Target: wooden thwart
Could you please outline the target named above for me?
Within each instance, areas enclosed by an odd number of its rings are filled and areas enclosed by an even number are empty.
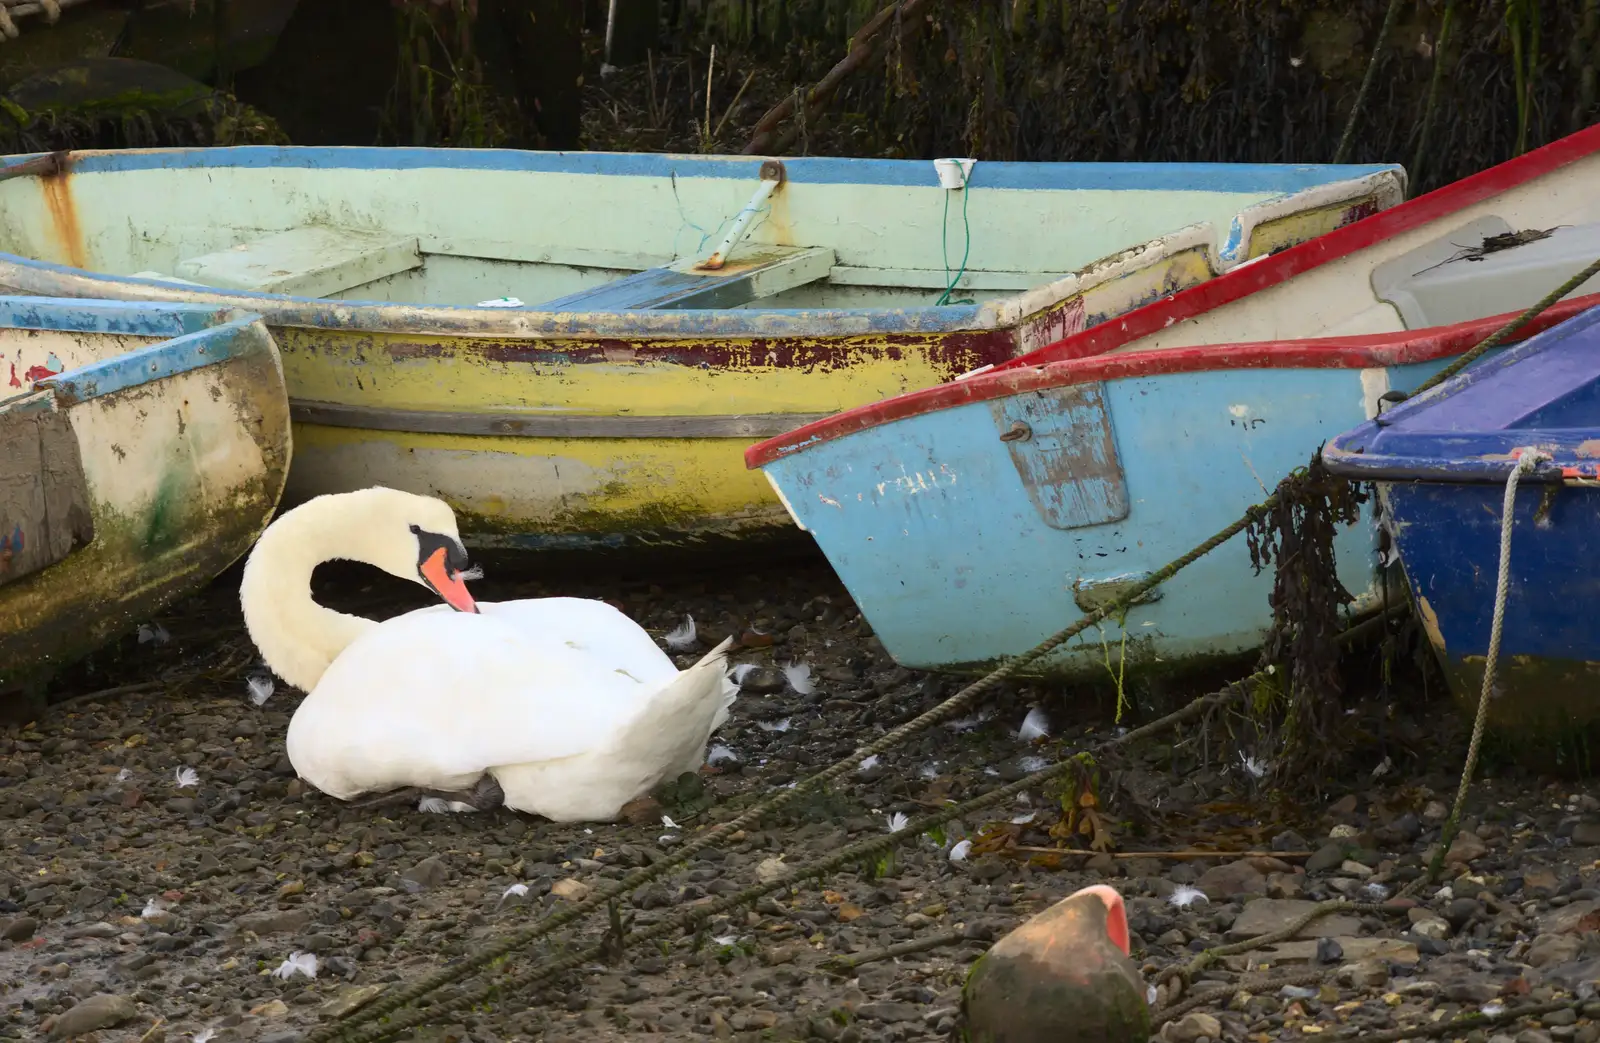
[[[674,309],[719,309],[736,307],[826,278],[836,259],[830,248],[810,247],[744,246],[740,255],[715,271],[697,270],[698,260],[687,260],[663,267],[653,268],[541,304],[540,310],[567,312],[597,312]]]
[[[306,225],[199,257],[178,261],[175,273],[180,281],[189,280],[204,286],[305,297],[328,297],[423,265],[416,237],[323,225]]]

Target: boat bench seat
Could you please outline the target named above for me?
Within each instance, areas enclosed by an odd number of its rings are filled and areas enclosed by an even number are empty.
[[[833,266],[835,257],[833,249],[817,247],[746,246],[720,270],[697,271],[698,260],[690,259],[646,270],[537,305],[540,310],[567,312],[600,312],[662,309],[728,309],[799,287],[826,277]]]
[[[421,267],[423,262],[416,237],[324,225],[307,225],[280,232],[206,255],[178,261],[175,276],[213,287],[306,297],[328,297],[383,278]]]

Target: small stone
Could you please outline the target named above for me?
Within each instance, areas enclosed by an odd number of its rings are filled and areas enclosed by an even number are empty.
[[[1538,968],[1553,964],[1567,963],[1578,958],[1583,943],[1579,936],[1572,934],[1542,934],[1535,937],[1524,958],[1528,965]]]
[[[402,874],[402,878],[413,882],[425,888],[436,888],[445,883],[449,876],[449,869],[440,858],[430,856],[424,859]]]
[[[1247,903],[1227,933],[1230,939],[1244,939],[1277,932],[1286,928],[1316,907],[1316,903],[1304,900],[1257,899]],[[1360,921],[1355,917],[1342,914],[1320,916],[1302,930],[1298,938],[1316,938],[1355,935],[1360,932]]]
[[[62,1039],[79,1036],[105,1028],[115,1027],[138,1016],[138,1010],[134,1001],[128,997],[108,994],[97,994],[84,999],[57,1018],[50,1032],[52,1038]]]
[[[1390,974],[1387,963],[1377,960],[1365,960],[1341,966],[1334,976],[1340,983],[1353,988],[1373,988],[1383,986],[1388,982]]]
[[[1201,875],[1196,885],[1210,900],[1214,902],[1244,894],[1261,894],[1265,892],[1267,878],[1248,860],[1241,860],[1211,868]]]
[[[1443,919],[1431,916],[1422,919],[1412,924],[1411,932],[1421,937],[1437,941],[1442,941],[1450,937],[1451,931],[1449,924]]]
[[[890,1023],[909,1022],[919,1020],[920,1012],[917,1007],[909,1003],[893,1001],[874,1001],[862,1004],[856,1011],[857,1016],[865,1020]]]
[[[350,986],[343,987],[334,998],[322,1004],[318,1013],[324,1018],[341,1019],[368,1003],[384,991],[384,985],[371,985],[362,987]]]
[[[1313,853],[1305,864],[1305,870],[1308,875],[1320,873],[1336,868],[1345,861],[1348,845],[1340,841],[1331,841],[1324,844]]]
[[[1160,1039],[1167,1043],[1195,1043],[1203,1038],[1215,1042],[1221,1039],[1222,1030],[1220,1021],[1213,1015],[1202,1012],[1192,1012],[1176,1022],[1167,1023],[1160,1034]]]
[[[1484,841],[1474,833],[1463,830],[1452,843],[1445,857],[1446,863],[1462,865],[1469,864],[1487,853],[1488,849]]]
[[[1571,838],[1574,845],[1583,846],[1593,846],[1600,845],[1600,821],[1586,819],[1578,822],[1574,826]]]
[[[16,942],[25,942],[32,938],[38,927],[38,920],[27,915],[10,920],[0,928],[0,937],[7,941]]]
[[[1325,937],[1317,940],[1316,957],[1318,963],[1330,964],[1336,963],[1344,958],[1344,952],[1343,947],[1336,938]]]
[[[564,878],[554,882],[551,887],[550,893],[558,897],[575,903],[583,900],[592,890],[590,886],[574,878]]]
[[[1443,822],[1449,815],[1449,809],[1441,802],[1434,800],[1427,803],[1422,813],[1422,818],[1426,821],[1433,823]]]
[[[647,795],[635,799],[623,805],[619,814],[620,820],[634,826],[641,826],[658,824],[664,812],[663,804],[653,797]]]

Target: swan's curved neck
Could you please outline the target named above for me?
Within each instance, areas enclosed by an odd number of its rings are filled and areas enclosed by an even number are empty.
[[[338,502],[341,498],[327,497],[309,501],[279,517],[260,538],[245,565],[240,594],[246,628],[270,669],[285,681],[309,693],[342,650],[368,629],[377,625],[375,621],[333,610],[317,604],[311,596],[311,577],[317,564],[335,559],[365,560],[351,549],[359,546],[364,519],[350,516],[349,503]]]

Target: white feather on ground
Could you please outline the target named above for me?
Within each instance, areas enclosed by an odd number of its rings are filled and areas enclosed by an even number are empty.
[[[247,678],[250,702],[257,707],[262,707],[275,692],[275,682],[269,677],[254,675]]]
[[[1022,741],[1034,741],[1049,737],[1049,722],[1043,711],[1036,707],[1029,710],[1018,732],[1018,739]]]
[[[809,695],[814,693],[816,687],[812,681],[812,669],[809,663],[801,662],[791,662],[783,667],[783,672],[790,688],[800,695]]]
[[[692,616],[686,615],[684,623],[665,634],[662,639],[667,646],[677,651],[687,650],[695,644],[697,639],[697,628]]]

